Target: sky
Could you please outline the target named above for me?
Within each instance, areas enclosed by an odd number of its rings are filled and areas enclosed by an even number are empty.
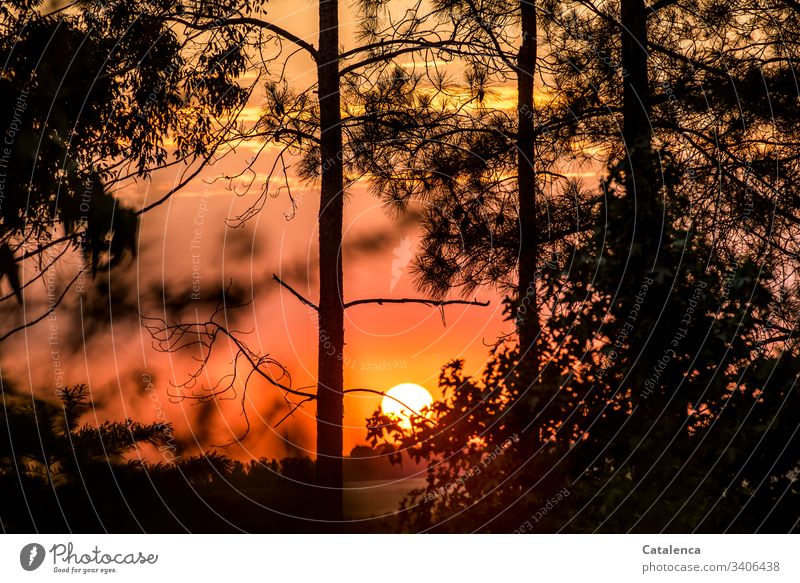
[[[0,356],[4,377],[18,387],[51,399],[63,384],[89,383],[97,409],[93,422],[130,417],[140,421],[172,421],[183,452],[230,442],[246,427],[238,400],[220,400],[204,405],[190,399],[176,402],[180,385],[196,367],[189,354],[161,353],[153,348],[153,339],[136,314],[156,318],[181,314],[182,321],[207,321],[221,288],[232,283],[231,298],[252,299],[252,304],[225,311],[230,327],[259,354],[269,353],[290,372],[294,388],[314,384],[316,364],[316,315],[271,278],[275,274],[316,304],[319,296],[316,268],[318,198],[315,185],[298,185],[296,216],[287,221],[292,206],[287,197],[270,198],[262,212],[238,229],[228,225],[254,198],[234,196],[222,182],[205,178],[143,217],[137,257],[128,257],[119,268],[86,279],[82,296],[72,291],[54,315],[13,338]],[[437,378],[441,367],[454,358],[465,358],[468,372],[479,373],[490,352],[486,346],[513,328],[502,320],[500,296],[491,290],[480,290],[475,297],[492,302],[489,307],[451,306],[444,310],[418,305],[358,306],[346,313],[345,386],[386,390],[402,382],[417,382],[438,397]],[[390,218],[377,198],[360,185],[352,189],[346,208],[344,244],[345,299],[419,297],[408,269],[419,236],[414,222]],[[287,413],[287,406],[277,388],[255,382],[248,391],[247,412],[252,428],[244,443],[223,450],[237,457],[314,455],[314,404],[304,406],[276,429],[271,427]],[[10,317],[28,320],[45,311],[52,296],[47,286],[60,290],[81,262],[74,255],[61,262],[52,279],[34,284],[26,296],[25,313]],[[365,440],[365,419],[380,406],[380,396],[351,395],[345,405],[345,452]],[[230,346],[222,342],[195,390],[207,387],[232,370]],[[129,194],[121,198],[124,204],[136,206],[161,195],[170,185],[163,176],[143,185],[139,197]]]
[[[175,397],[197,394],[177,388],[197,366],[189,354],[159,352],[139,318],[181,315],[182,321],[207,320],[220,289],[232,284],[231,296],[253,300],[249,305],[224,312],[229,325],[258,354],[270,354],[291,373],[293,387],[314,385],[316,362],[316,323],[314,313],[271,279],[274,273],[315,303],[319,296],[316,272],[318,186],[301,183],[288,171],[298,208],[291,219],[292,206],[285,194],[268,200],[263,211],[237,229],[230,222],[256,200],[238,182],[232,192],[222,175],[233,174],[247,163],[255,150],[243,146],[141,220],[138,254],[114,271],[87,278],[82,295],[70,291],[63,305],[49,318],[17,335],[0,349],[0,365],[5,382],[51,400],[64,384],[88,383],[97,409],[87,422],[130,417],[139,421],[169,421],[176,426],[177,451],[189,453],[230,442],[242,435],[247,423],[241,412],[242,387],[209,404]],[[502,318],[501,295],[489,289],[476,292],[477,299],[491,301],[489,307],[451,306],[444,311],[420,305],[359,306],[346,312],[345,388],[367,388],[384,391],[401,382],[419,383],[438,398],[437,377],[442,367],[453,358],[465,358],[467,373],[479,374],[496,339],[514,328]],[[424,297],[415,290],[409,268],[419,236],[414,220],[392,219],[364,183],[352,186],[346,207],[344,245],[345,299]],[[306,405],[275,429],[289,406],[277,388],[255,382],[249,388],[245,407],[251,427],[246,439],[223,450],[234,457],[314,455],[314,405]],[[75,272],[81,260],[73,255],[60,262],[52,277],[38,282],[27,290],[23,313],[5,313],[7,321],[20,323],[45,312],[55,293]],[[316,2],[280,0],[270,5],[276,22],[316,45]],[[365,441],[365,419],[380,406],[379,395],[350,395],[345,402],[345,452]],[[150,181],[135,182],[119,193],[120,203],[137,208],[162,196],[179,178],[178,170],[158,171]],[[194,389],[201,392],[232,370],[230,346],[220,343]],[[312,79],[311,62],[298,57],[290,63],[290,77],[300,85]],[[342,8],[342,39],[346,47],[352,38],[352,14]],[[272,159],[268,155],[256,165],[257,178],[264,178]],[[243,118],[255,119],[260,103],[256,96]],[[509,91],[500,87],[497,99],[507,100]]]

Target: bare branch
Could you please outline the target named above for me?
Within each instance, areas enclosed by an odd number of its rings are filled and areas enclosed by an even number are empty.
[[[370,304],[376,304],[380,305],[387,304],[408,304],[406,303],[420,304],[432,307],[442,307],[450,305],[468,305],[486,307],[490,305],[489,301],[482,302],[477,300],[442,300],[407,298],[376,298],[372,299],[364,299],[351,301],[344,304],[345,309],[359,305]]]
[[[292,416],[293,416],[294,412],[298,410],[302,405],[308,402],[315,400],[316,396],[312,397],[307,397],[303,399],[297,403],[293,403],[293,406],[288,413],[281,418],[273,427],[276,428],[280,426],[285,420]]]
[[[432,49],[437,49],[454,56],[470,56],[469,43],[456,41],[449,39],[438,41],[426,41],[422,39],[411,46],[406,46],[383,54],[379,54],[365,58],[360,61],[346,65],[340,71],[340,76],[344,76],[355,71],[376,63],[386,62],[399,56],[406,54]]]
[[[651,4],[647,7],[650,11],[654,13],[662,9],[670,6],[677,3],[679,0],[657,0]]]
[[[355,388],[351,389],[343,390],[343,394],[356,393],[366,393],[388,398],[396,402],[405,408],[408,412],[430,424],[436,427],[436,423],[421,413],[415,410],[407,404],[384,391],[366,388]]]
[[[273,274],[273,279],[286,289],[293,295],[302,303],[310,307],[316,311],[318,311],[318,306],[317,306],[303,296],[288,284],[284,282],[275,274]]]
[[[187,388],[194,387],[203,370],[211,358],[213,346],[220,335],[228,338],[238,350],[232,364],[237,364],[239,358],[244,358],[251,367],[253,372],[264,380],[287,393],[303,397],[314,396],[311,394],[291,388],[291,378],[287,370],[276,360],[268,355],[259,355],[252,350],[232,331],[212,319],[222,310],[217,310],[210,320],[205,322],[187,323],[166,323],[163,319],[141,316],[144,322],[155,322],[155,324],[144,324],[155,340],[155,349],[164,352],[170,352],[191,349],[201,350],[202,357],[196,359],[200,364],[197,370],[189,376],[187,381],[176,386]],[[230,377],[230,381],[220,390],[221,383],[217,383],[210,392],[205,393],[200,399],[205,400],[220,396],[232,390],[236,375],[235,370]],[[277,376],[271,372],[271,367],[277,367],[281,373]],[[289,378],[289,385],[282,382],[284,378]]]
[[[227,26],[246,25],[264,29],[274,33],[280,37],[294,44],[303,49],[316,61],[319,55],[316,49],[311,44],[292,33],[270,22],[251,17],[239,17],[216,20],[207,24],[198,24],[180,18],[170,17],[167,20],[181,24],[189,28],[197,30],[210,30]]]
[[[87,266],[80,270],[72,280],[67,285],[59,296],[52,304],[46,312],[34,319],[19,326],[0,336],[0,344],[11,336],[40,322],[49,316],[62,302],[69,290],[78,280],[83,273],[89,267]]]

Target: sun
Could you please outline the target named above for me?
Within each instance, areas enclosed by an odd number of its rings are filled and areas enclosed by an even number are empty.
[[[426,407],[433,403],[433,398],[429,392],[422,386],[414,383],[402,383],[391,388],[382,399],[381,409],[385,415],[394,415],[400,418],[400,426],[405,429],[410,429],[411,425],[410,418],[414,413],[419,413]]]

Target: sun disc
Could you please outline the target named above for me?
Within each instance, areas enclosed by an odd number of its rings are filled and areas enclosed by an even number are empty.
[[[384,414],[397,416],[401,420],[400,425],[407,428],[411,426],[410,419],[414,414],[418,414],[424,409],[433,403],[433,398],[430,393],[423,387],[415,383],[402,383],[391,388],[382,399],[381,408]]]

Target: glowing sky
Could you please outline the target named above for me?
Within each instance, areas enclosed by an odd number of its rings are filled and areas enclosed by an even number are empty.
[[[17,336],[2,349],[3,376],[21,388],[52,398],[62,375],[67,383],[89,382],[97,405],[96,421],[127,416],[143,421],[162,419],[174,423],[184,447],[224,443],[241,434],[245,426],[238,400],[219,401],[203,406],[187,401],[171,402],[172,383],[181,383],[194,366],[188,355],[154,352],[150,335],[139,325],[136,312],[156,317],[183,305],[183,320],[206,319],[212,306],[191,299],[198,292],[205,296],[233,281],[254,303],[230,313],[231,327],[247,332],[242,338],[261,353],[268,352],[288,368],[295,387],[314,385],[316,362],[315,315],[271,279],[274,272],[314,302],[320,296],[315,276],[318,198],[314,185],[302,185],[289,174],[299,208],[290,222],[284,217],[292,208],[286,195],[269,200],[264,210],[242,228],[232,229],[225,223],[253,203],[253,195],[236,196],[214,177],[240,169],[254,152],[246,146],[213,168],[170,201],[142,218],[139,256],[111,274],[112,301],[95,293],[81,299],[72,294],[55,316]],[[502,320],[500,297],[486,289],[477,295],[492,302],[490,307],[447,307],[444,322],[438,309],[417,305],[361,306],[346,313],[345,388],[363,387],[385,390],[401,382],[419,383],[438,397],[437,378],[441,367],[453,358],[466,358],[468,372],[479,372],[488,354],[487,346],[512,327]],[[345,216],[345,299],[372,297],[420,297],[407,270],[418,238],[415,224],[388,219],[378,200],[361,183],[351,188]],[[300,410],[277,429],[271,426],[288,412],[278,389],[261,384],[250,390],[247,410],[253,429],[244,444],[225,453],[240,456],[279,456],[290,452],[313,454],[314,404]],[[316,2],[271,2],[277,22],[316,45]],[[380,396],[348,396],[346,404],[345,451],[364,440],[364,420],[380,405]],[[151,181],[129,186],[120,196],[131,207],[157,199],[173,185],[179,175],[172,169],[157,173]],[[11,314],[9,319],[29,319],[46,305],[46,281],[26,295],[26,314]],[[199,380],[206,386],[230,371],[230,354],[223,353]],[[291,62],[291,76],[300,86],[313,79],[310,61],[299,56]],[[345,46],[352,35],[352,15],[342,9],[342,35]],[[59,268],[60,278],[67,278],[79,261],[75,257]],[[513,90],[500,87],[497,102],[513,101]],[[268,155],[254,169],[262,179],[271,161]],[[256,98],[243,119],[254,120],[260,102]],[[96,285],[108,284],[108,274],[99,274]]]

